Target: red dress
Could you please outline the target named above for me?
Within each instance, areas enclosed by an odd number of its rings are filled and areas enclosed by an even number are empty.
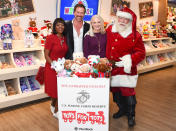
[[[63,38],[62,39],[57,37],[58,36],[53,34],[49,36],[48,36],[46,40],[45,49],[50,50],[50,54],[49,55],[52,60],[57,60],[59,58],[65,57],[66,53],[67,53],[68,47],[66,43],[66,39],[65,37]],[[45,68],[45,93],[47,93],[49,97],[57,98],[57,79],[56,75],[57,75],[54,69],[51,69],[51,65],[47,62],[46,61]]]

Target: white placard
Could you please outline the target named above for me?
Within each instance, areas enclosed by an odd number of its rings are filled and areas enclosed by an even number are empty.
[[[58,98],[59,120],[59,131],[108,131],[109,129],[109,79],[107,78],[75,78],[71,77],[63,78],[59,77],[57,78],[58,92]]]

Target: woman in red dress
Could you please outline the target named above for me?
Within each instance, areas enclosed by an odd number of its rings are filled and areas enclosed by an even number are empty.
[[[51,98],[51,111],[53,114],[53,116],[57,117],[57,113],[58,109],[57,104],[57,78],[56,76],[57,74],[55,70],[51,68],[51,63],[59,58],[65,57],[66,53],[67,53],[68,47],[66,43],[66,39],[64,35],[65,33],[65,21],[61,18],[56,18],[53,24],[53,33],[49,36],[48,36],[46,40],[44,52],[46,61],[45,68],[45,83],[44,81],[45,87],[45,93],[47,93]]]

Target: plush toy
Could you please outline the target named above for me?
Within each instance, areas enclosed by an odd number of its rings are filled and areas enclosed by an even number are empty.
[[[47,36],[52,34],[52,25],[51,21],[47,20],[44,20],[44,22],[45,26],[41,27],[40,31],[41,45],[44,46],[45,44],[46,38]]]
[[[7,96],[7,91],[5,87],[0,83],[0,98]]]
[[[47,34],[50,35],[52,34],[52,25],[51,21],[47,20],[44,20],[44,22],[47,28]]]
[[[44,46],[45,44],[46,38],[48,35],[48,33],[47,26],[42,26],[44,27],[41,27],[40,31],[41,45]]]
[[[36,80],[31,77],[33,76],[28,76],[27,78],[31,89],[32,91],[40,89],[40,88],[35,85],[34,80]]]
[[[84,64],[88,63],[87,62],[87,59],[84,57],[77,57],[79,58],[75,58],[75,62],[81,65]]]
[[[17,94],[16,90],[9,84],[6,84],[7,91],[9,96]]]
[[[58,58],[58,60],[57,61],[53,61],[51,64],[51,68],[55,70],[56,71],[58,76],[61,77],[65,77],[66,75],[66,70],[64,68],[65,58],[60,59],[62,58]]]
[[[34,41],[34,35],[33,35],[31,30],[25,30],[25,40],[24,38],[25,42],[25,46],[26,48],[29,47],[33,47]]]
[[[19,60],[19,56],[15,55],[14,56],[14,61],[18,68],[19,67],[23,67],[24,65],[24,63],[23,63]]]
[[[74,74],[78,72],[79,72],[80,65],[76,63],[73,63],[71,66],[71,72],[72,70],[71,76],[74,77],[78,77]]]
[[[80,64],[79,71],[75,73],[76,76],[81,77],[91,77],[91,71],[90,73],[91,69],[91,68],[89,64],[82,64],[81,66]]]
[[[98,55],[89,55],[88,58],[88,64],[93,65],[94,64],[98,64],[100,61],[100,56]]]
[[[18,19],[14,19],[16,20],[12,20],[12,28],[15,41],[16,40],[24,39],[24,31],[20,26],[20,20]]]
[[[30,16],[29,20],[30,18],[29,26],[31,26],[27,29],[32,31],[32,33],[37,40],[38,36],[38,32],[39,32],[37,27],[36,26],[36,16],[35,18],[31,18]]]
[[[72,71],[71,70],[71,65],[75,62],[72,60],[65,60],[64,67],[64,68],[66,71],[66,76],[69,77],[70,77]]]
[[[94,66],[93,66],[95,71],[92,73],[92,77],[96,78],[97,77],[110,77],[110,71],[111,69],[109,65],[102,63],[97,63],[99,64],[94,64]]]
[[[1,26],[1,39],[3,42],[3,48],[4,50],[11,49],[12,49],[12,39],[14,39],[13,34],[11,33],[13,33],[12,29],[11,24],[3,24],[5,25]]]
[[[84,57],[83,54],[83,52],[75,52],[77,53],[73,53],[73,60],[75,60],[75,59]]]
[[[31,91],[30,90],[27,85],[27,82],[23,76],[21,79],[20,77],[20,86],[22,93],[27,92]]]
[[[27,64],[27,63],[23,55],[21,55],[20,54],[19,59],[23,66],[26,66]]]

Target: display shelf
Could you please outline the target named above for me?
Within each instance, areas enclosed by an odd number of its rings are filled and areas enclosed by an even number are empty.
[[[0,79],[1,85],[7,86],[6,85],[7,81],[8,82],[12,83],[10,84],[17,92],[17,94],[9,96],[7,92],[7,96],[3,97],[0,98],[0,109],[3,108],[19,104],[35,100],[47,97],[47,96],[44,92],[43,86],[42,88],[41,86],[39,90],[30,91],[25,93],[22,92],[20,85],[20,78],[25,77],[26,77],[27,80],[29,76],[33,76],[34,80],[36,78],[34,77],[37,73],[40,66],[40,65],[45,63],[43,48],[40,43],[40,39],[36,39],[38,40],[34,40],[33,46],[25,48],[25,41],[23,40],[13,40],[12,43],[13,49],[11,50],[0,50],[0,58],[1,62],[4,61],[8,63],[13,67],[9,68],[6,68],[0,69]],[[16,61],[15,60],[16,56],[22,56],[26,63],[22,66],[17,65]],[[30,64],[26,62],[31,55],[33,64]],[[2,42],[0,42],[1,48],[2,46]],[[19,59],[20,61],[22,60],[20,59]]]
[[[164,37],[162,38],[145,39],[143,40],[146,50],[146,56],[145,60],[142,61],[138,66],[138,74],[143,73],[154,70],[168,66],[173,65],[176,63],[176,45],[174,44],[172,44],[172,39],[168,37]],[[159,59],[159,57],[164,57],[162,63]]]
[[[139,75],[141,73],[143,73],[155,70],[161,68],[169,66],[176,64],[176,60],[171,60],[169,61],[168,61],[157,63],[151,65],[147,65],[143,67],[139,67],[138,70]]]
[[[41,89],[33,91],[26,93],[18,94],[10,96],[5,97],[0,99],[0,109],[7,107],[16,105],[21,104],[27,102],[28,102],[39,99],[45,98],[48,96],[44,93],[44,89],[42,87]]]

